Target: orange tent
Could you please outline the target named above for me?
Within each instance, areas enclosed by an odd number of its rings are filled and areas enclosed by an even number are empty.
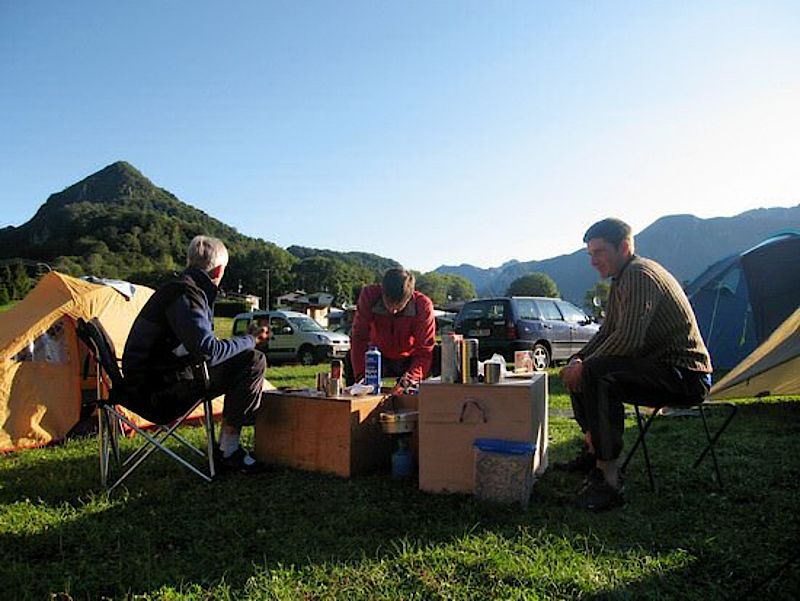
[[[145,286],[129,286],[134,293],[129,298],[112,287],[92,283],[51,271],[43,277],[35,288],[18,304],[0,315],[0,451],[43,445],[63,438],[79,419],[83,392],[81,382],[85,351],[76,339],[75,326],[77,319],[97,317],[105,327],[119,352],[123,348],[134,319],[153,291]],[[94,395],[94,388],[85,393]]]

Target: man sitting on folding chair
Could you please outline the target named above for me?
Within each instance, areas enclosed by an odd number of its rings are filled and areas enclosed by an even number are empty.
[[[678,281],[658,263],[635,255],[631,227],[618,219],[608,218],[589,227],[584,237],[593,266],[603,278],[612,277],[605,320],[598,332],[560,373],[561,377],[571,396],[574,415],[584,434],[584,447],[580,455],[571,461],[555,467],[568,470],[588,472],[588,477],[574,500],[578,507],[598,511],[624,504],[623,484],[618,462],[623,447],[624,401],[645,405],[697,405],[710,388],[712,365],[691,306]]]
[[[140,397],[151,405],[151,412],[168,420],[178,416],[202,396],[225,394],[222,425],[217,462],[221,471],[258,472],[264,467],[240,446],[240,432],[243,425],[250,423],[260,404],[266,361],[265,356],[254,347],[268,337],[268,330],[264,326],[254,333],[221,340],[213,334],[213,307],[229,258],[225,245],[219,239],[197,235],[189,244],[186,269],[179,277],[158,289],[142,309],[131,329],[123,355],[123,370],[127,381]],[[196,371],[204,365],[208,368],[207,391],[204,378]]]

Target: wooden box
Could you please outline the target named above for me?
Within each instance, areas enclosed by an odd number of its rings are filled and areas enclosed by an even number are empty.
[[[257,415],[255,425],[255,458],[268,464],[278,464],[305,470],[331,473],[345,477],[358,475],[381,469],[389,471],[395,441],[381,430],[379,414],[388,408],[382,396],[340,397],[333,398],[315,397],[298,393],[291,394],[272,391],[263,393],[261,408]],[[397,408],[416,408],[416,398],[398,403]]]
[[[496,384],[444,384],[434,381],[426,381],[421,384],[419,396],[419,486],[421,490],[433,492],[457,492],[472,493],[474,489],[474,441],[478,438],[490,438],[533,443],[536,447],[531,468],[535,476],[543,473],[547,466],[547,437],[548,393],[546,373],[535,373],[530,380],[508,379]]]

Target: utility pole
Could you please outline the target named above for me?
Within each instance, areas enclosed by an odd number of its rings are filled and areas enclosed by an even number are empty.
[[[270,310],[270,268],[264,268],[263,270],[265,273],[265,310]]]

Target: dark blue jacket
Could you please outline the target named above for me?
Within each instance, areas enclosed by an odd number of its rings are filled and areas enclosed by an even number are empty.
[[[127,379],[157,385],[170,381],[174,376],[191,378],[191,366],[206,361],[209,367],[217,365],[244,351],[255,347],[255,338],[249,334],[223,340],[217,339],[213,331],[213,307],[218,290],[207,274],[200,269],[188,268],[176,279],[159,288],[147,302],[135,320],[125,346],[123,357],[123,371]]]

